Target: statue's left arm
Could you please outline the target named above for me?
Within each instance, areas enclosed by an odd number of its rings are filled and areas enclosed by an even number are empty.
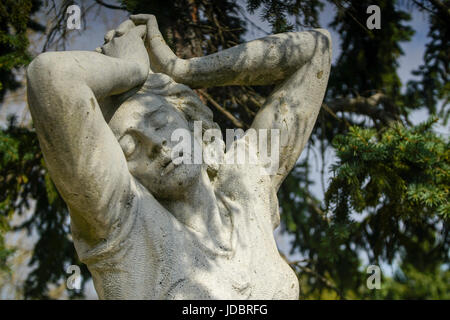
[[[319,29],[303,32],[293,32],[272,35],[233,47],[207,56],[188,59],[178,59],[166,44],[159,31],[154,17],[149,15],[139,15],[130,17],[137,23],[146,23],[150,59],[153,71],[167,73],[176,81],[195,88],[231,85],[261,85],[278,84],[254,119],[252,129],[279,129],[281,138],[279,168],[276,174],[272,176],[273,185],[277,189],[295,164],[307,142],[313,128],[324,97],[329,76],[331,63],[331,37],[327,30]]]

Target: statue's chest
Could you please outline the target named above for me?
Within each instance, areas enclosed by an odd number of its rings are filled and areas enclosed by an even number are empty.
[[[268,239],[268,235],[263,233],[256,225],[258,221],[248,222],[255,225],[239,229],[236,234],[237,242],[231,255],[208,255],[205,250],[199,251],[193,255],[194,259],[189,268],[182,271],[183,276],[174,280],[167,298],[195,299],[273,299],[279,296],[297,298],[298,294],[295,290],[296,276],[280,256],[273,240]]]
[[[224,234],[213,234],[207,239],[184,228],[167,233],[171,241],[161,241],[160,260],[155,260],[156,264],[148,267],[155,273],[155,282],[158,288],[157,298],[168,299],[271,299],[279,297],[299,298],[295,283],[298,283],[294,273],[279,255],[273,234],[273,216],[278,214],[278,207],[275,194],[270,190],[267,179],[251,174],[251,171],[221,173],[221,181],[216,181],[215,190],[216,199],[224,226]]]
[[[221,213],[229,215],[232,224],[230,250],[211,250],[203,244],[197,245],[195,241],[189,246],[194,253],[189,257],[195,257],[189,270],[185,270],[183,280],[172,289],[170,294],[178,297],[189,298],[189,292],[194,292],[206,299],[271,299],[277,296],[279,291],[287,291],[281,288],[288,278],[292,279],[292,272],[279,255],[273,235],[272,226],[268,218],[271,214],[263,212],[270,209],[259,200],[259,193],[246,191],[232,192],[226,189],[220,189],[216,194]]]

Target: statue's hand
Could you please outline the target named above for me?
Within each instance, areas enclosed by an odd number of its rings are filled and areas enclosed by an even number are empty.
[[[173,77],[172,69],[166,67],[173,65],[172,64],[177,58],[165,42],[163,37],[159,29],[155,15],[147,14],[138,14],[136,15],[131,15],[130,18],[137,26],[142,26],[146,27],[146,37],[145,42],[151,65],[151,70],[154,72],[161,72]]]
[[[140,74],[147,76],[149,69],[149,59],[147,51],[145,47],[143,39],[146,37],[146,26],[136,26],[131,20],[127,20],[120,25],[116,30],[110,30],[105,36],[105,43],[101,48],[97,48],[96,51],[104,54],[108,56],[122,59],[138,63],[141,69]]]
[[[167,44],[164,39],[159,29],[155,16],[150,14],[139,14],[130,16],[130,18],[137,26],[145,26],[147,30],[146,40],[145,41],[151,65],[151,71],[154,72],[167,74],[175,80],[175,81],[189,85],[188,83],[183,82],[184,75],[189,72],[186,60],[179,59]]]
[[[142,25],[146,26],[147,30],[147,34],[146,43],[150,43],[151,39],[155,38],[156,37],[162,37],[161,33],[158,26],[157,21],[155,16],[150,14],[139,14],[135,15],[131,15],[130,18],[135,24],[136,25]]]

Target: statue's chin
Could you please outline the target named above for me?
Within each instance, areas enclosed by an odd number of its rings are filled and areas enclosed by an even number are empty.
[[[155,178],[157,179],[147,177],[144,181],[140,181],[156,199],[165,200],[173,200],[180,199],[190,193],[195,185],[201,181],[201,171],[204,170],[201,165],[191,164],[181,164],[172,168],[168,167],[160,173],[160,177]]]

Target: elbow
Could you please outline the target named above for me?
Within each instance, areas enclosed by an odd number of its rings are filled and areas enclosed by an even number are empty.
[[[41,74],[44,73],[46,69],[51,67],[51,56],[50,58],[51,53],[41,53],[41,54],[34,58],[28,66],[26,70],[27,77],[31,80],[33,80]]]
[[[331,45],[331,36],[330,32],[326,29],[320,28],[316,28],[318,29],[313,29],[317,32],[318,32],[324,36],[329,42]]]
[[[27,78],[27,87],[33,87],[43,82],[41,80],[45,80],[45,76],[50,72],[48,72],[52,64],[50,63],[51,57],[49,57],[50,53],[42,53],[35,58],[30,63],[27,68],[26,72]]]
[[[329,31],[325,29],[315,29],[313,30],[317,32],[320,34],[317,40],[318,44],[319,49],[320,48],[322,52],[321,53],[325,55],[329,55],[331,59],[332,49],[332,40],[331,35]]]
[[[58,64],[55,60],[57,59],[58,53],[54,52],[46,52],[39,55],[31,61],[26,70],[27,84],[29,86],[43,85],[49,82],[58,78]]]
[[[54,97],[59,96],[63,73],[58,66],[58,64],[55,59],[59,53],[53,52],[43,53],[32,60],[26,69],[27,91],[27,98],[30,111],[32,111],[38,108],[42,110],[53,105],[52,103],[43,103],[43,101],[49,102]]]

